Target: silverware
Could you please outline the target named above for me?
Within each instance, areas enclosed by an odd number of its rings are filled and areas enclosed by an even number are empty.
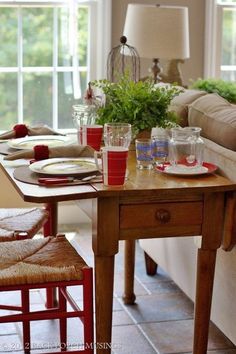
[[[82,178],[70,177],[42,177],[38,178],[38,182],[43,185],[55,185],[71,183],[86,182],[97,178],[99,182],[101,180],[100,176],[96,175],[91,175]]]

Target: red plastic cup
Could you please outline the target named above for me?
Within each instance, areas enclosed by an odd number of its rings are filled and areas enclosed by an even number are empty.
[[[98,169],[102,172],[103,176],[103,181],[104,185],[112,186],[113,185],[123,185],[125,181],[126,171],[127,166],[128,148],[119,146],[108,146],[103,148],[100,152],[95,151],[95,159]],[[101,154],[102,161],[102,169],[99,165],[98,158]]]
[[[103,126],[101,125],[83,125],[85,126],[81,126],[78,131],[78,141],[80,145],[88,145],[95,149],[95,150],[99,151],[101,147],[101,144],[103,132]]]

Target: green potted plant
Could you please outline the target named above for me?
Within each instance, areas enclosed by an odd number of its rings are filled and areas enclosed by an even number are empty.
[[[212,78],[204,79],[199,78],[199,79],[193,82],[192,83],[191,88],[205,91],[209,93],[216,93],[221,96],[227,100],[231,103],[236,103],[236,84],[233,82],[226,81],[221,79],[216,79]]]
[[[124,122],[132,124],[133,134],[136,135],[143,131],[151,131],[152,128],[158,126],[164,128],[169,128],[177,123],[177,117],[174,112],[169,112],[168,109],[170,103],[173,98],[181,92],[176,86],[157,86],[150,80],[134,82],[125,74],[118,82],[114,83],[104,79],[92,82],[92,85],[100,89],[104,95],[104,99],[97,110],[97,124],[103,124],[107,122]]]

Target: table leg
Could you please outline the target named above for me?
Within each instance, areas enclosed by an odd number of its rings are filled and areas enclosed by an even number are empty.
[[[43,229],[45,238],[47,236],[55,236],[57,235],[58,227],[58,204],[56,203],[48,203],[45,205],[45,209],[48,211],[49,215],[49,216],[45,224],[44,225],[44,229]]]
[[[222,241],[224,218],[224,193],[206,193],[204,200],[204,207],[202,231],[202,242],[201,247],[198,251],[197,270],[196,296],[195,301],[194,336],[193,354],[207,354],[208,337],[210,317],[214,278],[216,258],[217,249],[220,247]]]
[[[95,256],[95,274],[96,298],[96,344],[97,354],[107,354],[111,353],[111,330],[112,316],[113,294],[114,268],[114,256],[110,256],[106,257]]]
[[[226,251],[231,251],[236,244],[236,192],[227,193],[226,203],[225,210],[224,233],[223,236],[222,248]]]
[[[44,236],[55,236],[57,235],[58,221],[58,204],[56,203],[49,203],[45,205],[46,210],[49,212],[49,216],[47,221],[44,225]],[[51,289],[46,289],[46,305],[45,303],[46,308],[52,308],[57,306],[58,305],[57,296],[57,289],[55,288],[49,288]]]
[[[118,252],[119,236],[119,198],[113,196],[104,198],[100,197],[93,200],[93,213],[92,222],[93,250],[95,258],[95,292],[96,310],[95,314],[96,322],[96,354],[111,354],[112,318],[113,293],[114,271],[114,255]]]
[[[196,295],[195,308],[194,337],[194,345],[193,354],[207,354],[208,337],[210,317],[212,296],[214,279],[214,275],[216,258],[216,250],[210,250],[198,249],[197,275]]]
[[[125,240],[124,259],[124,291],[123,300],[125,304],[130,305],[134,304],[135,302],[136,297],[134,291],[134,281],[135,261],[135,240]]]

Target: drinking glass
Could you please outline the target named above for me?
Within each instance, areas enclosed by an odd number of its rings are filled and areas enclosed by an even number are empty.
[[[151,137],[152,139],[152,151],[154,162],[157,166],[162,166],[167,160],[169,152],[169,138],[168,134],[166,130],[162,128],[153,128]]]
[[[95,161],[99,171],[102,172],[104,185],[123,185],[125,182],[126,171],[127,165],[128,152],[128,148],[121,146],[105,146],[99,152],[97,151],[94,152]],[[100,155],[102,158],[102,166],[101,168],[98,162],[98,158]]]
[[[101,143],[102,139],[103,127],[102,125],[96,125],[95,123],[97,115],[97,106],[93,105],[86,105],[80,104],[82,105],[73,105],[73,112],[72,116],[74,124],[77,129],[77,138],[79,145],[89,145],[96,150],[100,150]]]
[[[105,146],[122,146],[128,148],[129,148],[130,143],[132,138],[131,124],[127,123],[105,123],[104,126],[104,142]]]
[[[79,128],[84,125],[94,125],[95,123],[96,117],[96,113],[97,107],[94,105],[87,105],[79,104],[77,105],[73,105],[73,111],[72,116],[73,122],[76,128]]]
[[[135,140],[136,152],[137,168],[140,169],[152,169],[153,167],[153,163],[152,144],[152,140],[150,139],[137,139]]]
[[[95,149],[95,150],[99,151],[101,146],[103,130],[103,126],[101,125],[84,125],[79,128],[78,127],[77,136],[79,145],[83,145],[84,146],[88,145]]]

